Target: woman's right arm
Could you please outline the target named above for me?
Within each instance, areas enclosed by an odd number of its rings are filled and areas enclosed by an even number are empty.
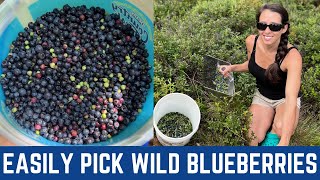
[[[251,35],[246,38],[247,60],[244,63],[240,64],[235,64],[227,66],[222,66],[220,67],[220,71],[224,76],[228,76],[230,72],[247,72],[248,70],[248,66],[249,60],[251,56],[252,51],[254,43],[255,35]]]
[[[243,62],[245,63],[239,64],[230,65],[230,68],[231,72],[247,72],[248,70],[248,62],[250,61],[246,60],[248,61]]]

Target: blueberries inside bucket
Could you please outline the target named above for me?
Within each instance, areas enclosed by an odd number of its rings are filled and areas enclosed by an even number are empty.
[[[125,139],[144,126],[152,114],[153,92],[153,62],[149,60],[153,55],[153,51],[150,51],[150,42],[142,35],[138,33],[137,28],[121,17],[121,13],[109,13],[103,7],[82,5],[74,6],[66,4],[60,8],[56,8],[41,15],[13,36],[8,52],[3,58],[1,55],[1,93],[2,115],[6,121],[26,136],[42,143],[51,145],[60,144],[70,144],[74,145],[89,144],[112,144]],[[5,29],[0,40],[6,40],[3,36],[7,33]]]

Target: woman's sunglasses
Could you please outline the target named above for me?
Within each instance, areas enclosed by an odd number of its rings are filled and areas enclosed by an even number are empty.
[[[264,23],[258,22],[257,25],[257,29],[262,31],[266,29],[268,26],[270,30],[273,31],[280,31],[284,26],[281,24],[269,24],[269,25]]]

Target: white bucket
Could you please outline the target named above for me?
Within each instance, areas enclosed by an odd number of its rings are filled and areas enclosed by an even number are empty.
[[[187,144],[198,129],[200,122],[200,110],[197,104],[190,96],[180,93],[171,93],[161,98],[157,103],[154,109],[153,116],[153,123],[157,138],[162,145],[167,146],[183,146]],[[169,137],[162,133],[157,126],[157,125],[159,121],[162,117],[171,112],[177,112],[182,114],[188,117],[192,124],[192,132],[184,137],[178,138]]]
[[[0,64],[8,54],[11,43],[29,22],[33,21],[45,13],[51,11],[55,8],[61,9],[66,4],[73,6],[85,5],[88,7],[103,7],[109,14],[114,13],[119,14],[121,18],[127,23],[132,25],[135,30],[140,36],[142,41],[145,41],[147,50],[149,54],[148,61],[152,69],[149,71],[152,78],[153,76],[153,61],[154,57],[153,38],[153,0],[146,1],[134,0],[114,0],[110,1],[102,0],[96,0],[92,1],[84,0],[56,0],[52,1],[44,0],[5,0],[0,6]],[[153,79],[141,111],[135,121],[131,122],[121,133],[104,142],[94,143],[93,146],[102,146],[106,145],[119,146],[135,146],[146,145],[153,137],[152,115],[154,102],[153,101],[154,82]],[[23,146],[27,145],[36,146],[46,145],[53,146],[59,146],[64,145],[57,142],[51,141],[38,135],[31,131],[20,126],[11,114],[9,109],[5,105],[5,97],[0,84],[0,134],[14,144]],[[2,73],[2,69],[0,65],[0,74]]]

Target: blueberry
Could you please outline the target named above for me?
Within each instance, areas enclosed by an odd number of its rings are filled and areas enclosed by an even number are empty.
[[[41,127],[40,134],[43,135],[48,132],[48,128],[47,127],[43,127],[42,129]]]
[[[26,110],[26,114],[28,117],[32,117],[33,115],[33,110],[29,108],[27,109]]]
[[[46,92],[44,95],[44,98],[48,100],[52,97],[52,94],[50,92]]]
[[[71,139],[69,138],[65,138],[64,141],[65,144],[71,144]]]
[[[90,144],[94,143],[94,139],[91,137],[89,137],[85,139],[84,142],[86,144]]]
[[[88,129],[84,129],[82,133],[83,133],[84,136],[88,136],[89,134],[89,130]]]
[[[43,47],[41,45],[37,45],[35,48],[35,50],[38,54],[39,53],[43,52]]]
[[[34,120],[38,119],[39,115],[38,113],[34,113],[32,117]]]
[[[142,108],[142,104],[146,100],[145,96],[152,80],[148,72],[151,68],[146,59],[149,55],[144,44],[131,26],[120,20],[120,16],[115,14],[105,15],[105,9],[93,7],[88,10],[85,6],[73,7],[66,5],[60,10],[56,8],[51,12],[45,14],[34,23],[28,23],[28,27],[18,34],[18,38],[13,42],[14,48],[11,48],[11,53],[1,64],[5,77],[0,80],[6,98],[5,103],[11,109],[15,108],[13,115],[19,124],[35,132],[35,124],[41,125],[40,135],[50,140],[66,144],[90,144],[105,141],[122,131],[128,124],[136,118],[138,109]],[[122,121],[117,121],[120,115]],[[98,102],[97,97],[103,98]]]
[[[28,93],[27,92],[24,88],[20,88],[22,89],[19,89],[19,92],[20,96],[24,96]]]
[[[95,138],[99,138],[101,134],[100,131],[95,131],[93,135]]]
[[[108,138],[107,134],[102,134],[100,137],[101,142],[102,141],[106,141]]]
[[[44,117],[44,120],[47,122],[49,122],[51,118],[52,117],[48,114],[47,113]]]
[[[115,120],[119,119],[118,118],[118,115],[116,114],[112,114],[112,118]]]
[[[14,69],[13,73],[15,76],[19,76],[21,74],[21,70],[19,69]]]
[[[49,134],[47,138],[52,141],[54,140],[54,135],[53,134]]]
[[[31,127],[31,123],[29,121],[25,121],[24,123],[24,127],[27,129],[29,129]]]

